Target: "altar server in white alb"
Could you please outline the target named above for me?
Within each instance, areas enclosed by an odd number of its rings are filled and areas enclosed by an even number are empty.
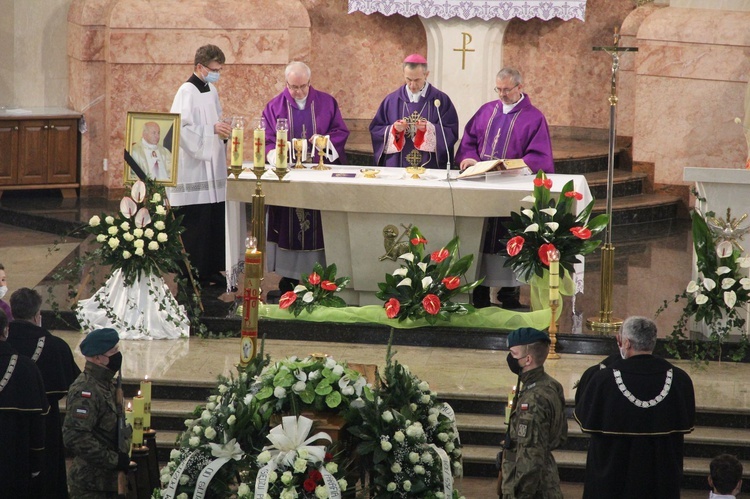
[[[194,62],[194,74],[178,89],[170,111],[181,115],[180,143],[178,164],[177,185],[166,190],[172,206],[180,207],[179,213],[184,214],[183,223],[185,229],[183,241],[193,267],[197,269],[203,284],[221,284],[226,282],[220,271],[225,270],[225,208],[227,175],[226,140],[231,134],[231,125],[220,120],[222,110],[215,84],[219,79],[226,55],[216,45],[204,45],[196,51]]]

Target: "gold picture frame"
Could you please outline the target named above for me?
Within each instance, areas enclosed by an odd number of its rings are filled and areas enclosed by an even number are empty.
[[[167,186],[175,186],[177,182],[177,171],[179,148],[180,114],[169,113],[143,112],[127,112],[125,148],[138,166],[158,183]],[[139,179],[126,160],[124,167],[124,180],[127,185]]]

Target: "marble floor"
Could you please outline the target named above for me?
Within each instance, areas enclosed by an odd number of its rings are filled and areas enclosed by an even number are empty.
[[[656,235],[623,230],[615,239],[617,251],[614,294],[615,312],[623,317],[634,314],[652,316],[662,302],[680,292],[690,277],[691,243],[686,224],[676,223],[658,230]],[[124,378],[142,379],[146,375],[155,380],[180,380],[185,383],[211,383],[217,375],[230,373],[239,356],[239,344],[237,339],[193,339],[145,342],[124,341]],[[457,396],[466,395],[493,399],[506,392],[515,380],[505,366],[505,352],[495,351],[402,346],[397,348],[397,359],[429,383],[434,390]],[[0,262],[5,266],[8,277],[9,294],[21,287],[39,287],[43,280],[68,254],[79,246],[79,242],[64,242],[51,249],[60,236],[3,224],[0,218]],[[687,362],[676,362],[691,374],[695,383],[697,405],[701,407],[750,409],[750,364],[713,363],[698,368]],[[385,358],[385,346],[270,340],[265,343],[266,352],[274,358],[324,351],[338,359],[352,362],[383,365]],[[599,303],[599,271],[594,258],[587,274],[585,294],[577,296],[575,303],[567,300],[561,330],[581,334],[593,334],[586,331],[585,318],[596,315]],[[566,398],[573,399],[574,385],[583,369],[598,361],[599,357],[580,355],[566,355],[561,359],[547,364],[550,373],[564,385]],[[493,497],[494,482],[487,479],[467,478],[461,487],[467,498]],[[70,331],[57,331],[72,347],[81,367],[84,361],[77,349],[83,335]],[[660,337],[667,334],[677,314],[675,309],[659,317]],[[582,488],[579,484],[565,484],[565,497],[580,497]],[[686,491],[683,498],[706,497],[706,491]]]

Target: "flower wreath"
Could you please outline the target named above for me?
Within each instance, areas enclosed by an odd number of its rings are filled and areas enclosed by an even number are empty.
[[[324,269],[320,264],[316,263],[311,274],[302,274],[300,282],[293,290],[285,293],[279,299],[279,309],[287,309],[297,317],[303,311],[310,313],[318,306],[342,308],[347,306],[344,300],[333,294],[344,288],[350,281],[349,277],[336,278],[337,267],[334,263]]]

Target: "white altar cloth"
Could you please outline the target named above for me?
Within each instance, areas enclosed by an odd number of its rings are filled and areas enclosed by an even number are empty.
[[[417,15],[424,18],[435,17],[440,17],[444,19],[457,18],[464,19],[479,18],[483,20],[497,19],[508,20],[515,18],[526,20],[537,17],[543,20],[549,20],[555,18],[566,20],[577,18],[583,21],[585,14],[586,0],[435,0],[427,2],[423,0],[348,0],[348,13],[359,12],[370,14],[377,12],[386,15],[399,14],[405,17]]]
[[[436,251],[458,234],[460,240],[460,255],[475,254],[475,260],[466,275],[467,279],[476,280],[480,261],[485,218],[509,215],[511,211],[519,212],[522,207],[528,207],[520,200],[533,192],[533,176],[515,177],[493,175],[491,179],[455,180],[458,171],[450,172],[454,180],[447,182],[445,170],[429,170],[419,179],[410,179],[403,168],[381,168],[378,178],[364,178],[358,166],[334,166],[330,171],[291,170],[281,183],[271,171],[264,173],[262,186],[266,204],[320,210],[324,234],[326,259],[328,264],[336,263],[339,276],[349,276],[353,280],[340,296],[350,305],[381,304],[374,295],[387,272],[391,273],[400,265],[394,260],[381,258],[386,252],[384,231],[387,226],[394,226],[401,235],[410,224],[418,226],[429,242],[426,251]],[[251,202],[255,187],[255,176],[247,170],[238,179],[230,178],[227,184],[227,200]],[[558,194],[569,180],[573,180],[575,189],[584,196],[576,205],[576,212],[580,212],[592,199],[585,177],[578,175],[551,174],[552,192]],[[582,269],[578,274],[577,289],[582,289]],[[245,233],[229,234],[229,238],[245,238]],[[229,243],[226,251],[231,252],[238,245]],[[231,255],[227,258],[236,261],[241,255]]]

